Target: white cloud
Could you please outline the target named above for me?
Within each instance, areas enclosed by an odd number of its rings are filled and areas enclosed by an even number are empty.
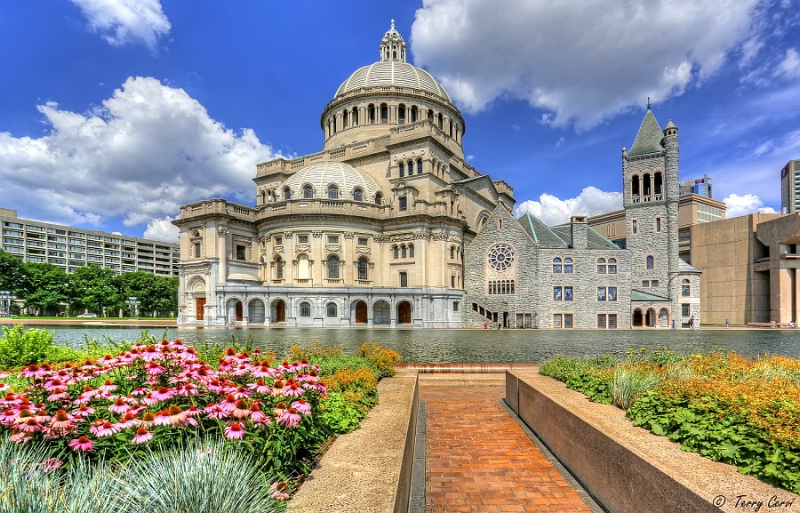
[[[37,106],[51,131],[40,138],[15,137],[8,133],[0,133],[0,178],[5,196],[15,198],[15,209],[39,212],[37,216],[65,224],[97,224],[109,217],[124,216],[124,225],[131,226],[148,224],[148,231],[164,232],[158,223],[170,216],[176,216],[181,204],[203,198],[233,196],[245,198],[251,195],[255,164],[276,156],[269,146],[262,144],[252,129],[243,129],[237,133],[210,117],[205,108],[182,89],[165,86],[155,78],[130,78],[106,100],[86,113],[69,112],[50,102]]]
[[[722,200],[726,205],[726,218],[731,218],[746,215],[752,213],[775,213],[776,211],[771,207],[765,207],[763,201],[757,196],[753,194],[746,194],[742,196],[735,194],[731,194]]]
[[[169,242],[177,242],[179,238],[179,229],[171,222],[175,219],[169,216],[168,216],[162,219],[156,219],[149,222],[143,236],[145,238]]]
[[[517,206],[515,216],[519,216],[528,211],[549,226],[567,223],[572,215],[583,215],[592,216],[612,212],[623,208],[622,199],[622,193],[616,192],[605,192],[592,186],[588,186],[576,197],[563,200],[554,196],[545,193],[540,196],[539,200],[526,200]]]
[[[795,48],[788,48],[783,59],[777,66],[775,73],[776,76],[781,76],[788,79],[791,79],[800,77],[800,55]]]
[[[502,9],[485,0],[424,0],[413,25],[411,41],[416,64],[429,68],[443,83],[450,93],[467,112],[478,112],[495,100],[507,96],[524,99],[534,106],[545,110],[544,122],[562,126],[572,123],[579,129],[586,129],[632,106],[643,106],[648,95],[654,103],[679,95],[690,85],[699,84],[716,72],[732,52],[741,51],[740,63],[753,61],[761,48],[756,30],[766,30],[759,20],[765,15],[759,0],[723,0],[700,2],[693,0],[626,0],[618,2],[583,0],[578,7],[574,2],[555,2],[548,0],[504,0]]]
[[[139,41],[151,48],[155,48],[159,38],[168,34],[171,28],[170,23],[163,11],[159,0],[72,0],[80,9],[89,22],[89,26],[109,43],[116,46]]]

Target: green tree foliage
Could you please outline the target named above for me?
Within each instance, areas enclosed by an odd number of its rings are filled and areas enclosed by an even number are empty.
[[[23,295],[29,310],[39,311],[43,315],[54,313],[59,310],[59,303],[68,303],[70,290],[69,279],[62,269],[52,264],[38,263],[24,263],[24,269],[28,279]]]
[[[143,316],[164,316],[173,315],[177,310],[178,277],[164,277],[141,271],[122,274],[116,277],[116,282],[120,293],[123,297],[123,301],[130,297],[136,297],[140,303],[136,311]]]
[[[115,275],[113,271],[92,265],[78,268],[72,275],[73,304],[79,309],[85,309],[96,314],[113,314],[117,310],[124,307],[124,299],[115,282]]]
[[[0,290],[6,290],[17,296],[21,296],[26,289],[28,277],[24,267],[24,262],[18,257],[0,249]]]

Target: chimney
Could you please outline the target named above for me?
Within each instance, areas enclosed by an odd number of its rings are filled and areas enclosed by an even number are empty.
[[[588,233],[587,217],[584,215],[576,215],[571,217],[570,223],[571,235],[571,247],[575,249],[583,249],[587,248],[588,237]]]

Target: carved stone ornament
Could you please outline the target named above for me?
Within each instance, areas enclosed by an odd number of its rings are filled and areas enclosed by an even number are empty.
[[[291,231],[285,231],[284,233],[284,237],[288,239],[291,239],[293,232]]]
[[[341,245],[330,244],[326,244],[325,247],[325,251],[333,253],[337,253],[341,252]]]
[[[389,237],[385,236],[378,235],[373,237],[373,241],[376,243],[390,242],[391,239]]]
[[[392,242],[405,241],[414,240],[414,234],[410,233],[406,234],[395,235],[390,238]]]
[[[344,235],[345,239],[353,239],[355,235],[354,234],[353,232],[346,232]]]
[[[220,226],[218,227],[217,228],[217,232],[220,236],[224,236],[227,235],[228,232],[224,227]]]
[[[433,233],[433,239],[437,241],[447,241],[449,236],[447,233],[439,232],[435,232],[437,233]]]
[[[282,246],[274,246],[273,248],[273,252],[276,253],[283,253],[284,249],[284,246],[280,245]]]
[[[425,240],[429,238],[431,234],[429,233],[431,232],[419,231],[421,232],[417,232],[413,233],[414,239],[421,240]]]
[[[371,255],[371,248],[369,247],[356,247],[355,251],[357,254],[366,255]]]
[[[295,247],[295,251],[296,253],[309,252],[311,251],[311,245],[309,244],[297,244]]]
[[[322,236],[323,231],[314,230],[316,231],[312,231],[312,234],[314,238],[321,238]]]

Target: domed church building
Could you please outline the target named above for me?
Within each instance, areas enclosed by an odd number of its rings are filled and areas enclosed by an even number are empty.
[[[671,123],[662,131],[649,108],[631,151],[623,154],[627,250],[588,227],[585,216],[574,216],[569,224],[550,228],[529,214],[513,219],[514,193],[509,185],[479,172],[465,161],[461,142],[466,131],[465,121],[443,86],[427,72],[406,62],[407,45],[392,24],[379,44],[379,61],[356,70],[338,89],[319,119],[325,142],[320,152],[289,160],[281,158],[257,164],[255,208],[220,199],[208,199],[184,205],[175,223],[180,229],[179,325],[260,325],[338,327],[412,327],[445,328],[498,325],[509,328],[584,328],[673,327],[699,317],[699,273],[677,257],[678,152],[676,126]]]

